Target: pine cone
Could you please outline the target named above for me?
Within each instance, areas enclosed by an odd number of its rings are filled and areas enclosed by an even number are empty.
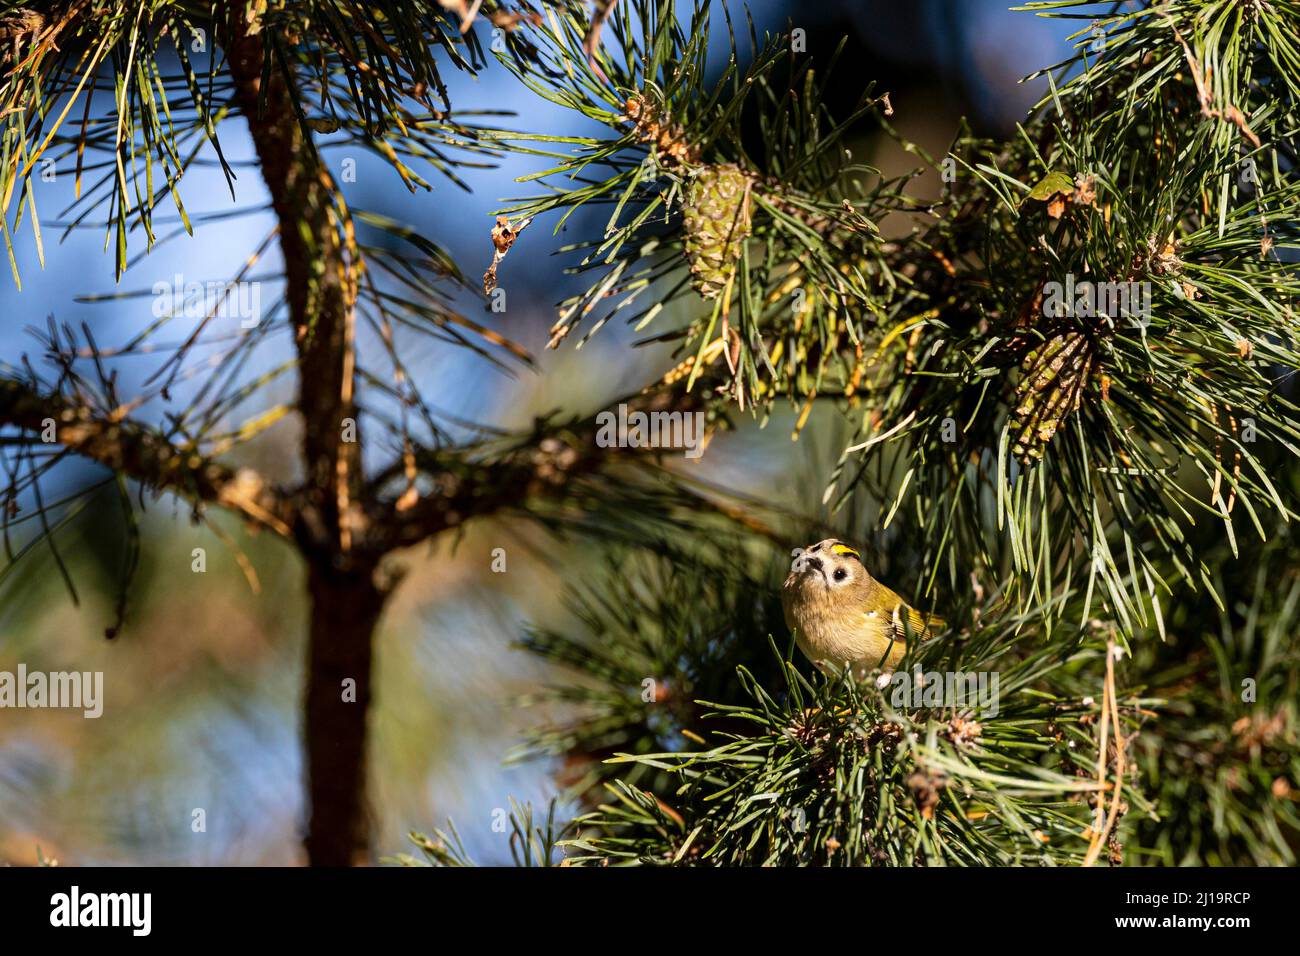
[[[745,241],[751,231],[749,193],[754,179],[733,163],[705,167],[696,174],[687,190],[685,216],[685,248],[696,291],[706,299],[717,298],[733,275]]]
[[[1092,345],[1084,334],[1073,331],[1057,335],[1030,351],[1022,363],[1022,373],[1016,389],[1016,406],[1013,416],[1014,440],[1013,451],[1022,464],[1040,461],[1047,446],[1064,420],[1078,409],[1095,361]]]

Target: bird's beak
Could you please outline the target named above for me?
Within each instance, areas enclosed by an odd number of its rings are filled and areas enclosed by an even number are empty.
[[[791,568],[792,574],[806,576],[814,573],[820,576],[825,586],[829,589],[829,585],[824,564],[819,557],[808,555],[797,549],[796,556]]]

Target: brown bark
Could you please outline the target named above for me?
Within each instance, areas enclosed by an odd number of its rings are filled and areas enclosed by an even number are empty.
[[[272,58],[268,72],[262,34],[249,35],[237,11],[223,38],[240,108],[248,125],[278,221],[287,298],[298,354],[298,410],[301,416],[304,476],[295,535],[308,566],[308,594],[311,605],[304,727],[309,818],[305,844],[311,865],[342,866],[366,862],[369,826],[366,796],[366,719],[371,697],[372,642],[386,594],[372,582],[377,553],[366,543],[367,529],[354,503],[360,501],[360,439],[353,393],[355,371],[353,356],[354,285],[345,250],[343,213],[334,203],[335,185],[300,127],[279,62]],[[355,681],[355,700],[345,700],[345,681]]]
[[[319,563],[310,565],[308,587],[311,607],[305,719],[306,763],[309,818],[305,846],[312,866],[364,865],[368,862],[369,812],[366,800],[367,736],[367,713],[372,701],[373,634],[387,595],[374,585],[369,570],[338,573]],[[347,691],[354,686],[355,697]]]
[[[263,36],[242,34],[243,23],[232,24],[226,49],[240,107],[248,125],[278,221],[287,299],[299,357],[298,406],[302,419],[305,474],[304,493],[320,521],[314,531],[344,554],[353,550],[355,532],[363,531],[351,510],[360,490],[360,439],[353,396],[354,375],[352,274],[344,255],[341,212],[334,204],[335,184],[301,130],[280,65],[274,61],[263,83]],[[344,440],[345,426],[351,431],[350,440]]]

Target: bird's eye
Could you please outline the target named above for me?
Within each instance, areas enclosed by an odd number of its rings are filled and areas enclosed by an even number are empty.
[[[834,572],[833,576],[835,580],[842,580],[847,577],[847,573],[845,569],[839,568]]]

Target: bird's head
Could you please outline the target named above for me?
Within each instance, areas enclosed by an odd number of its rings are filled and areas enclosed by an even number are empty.
[[[870,577],[858,551],[836,539],[825,539],[807,547],[794,549],[790,573],[785,582],[785,590],[805,599],[827,598],[849,593],[870,582]]]

